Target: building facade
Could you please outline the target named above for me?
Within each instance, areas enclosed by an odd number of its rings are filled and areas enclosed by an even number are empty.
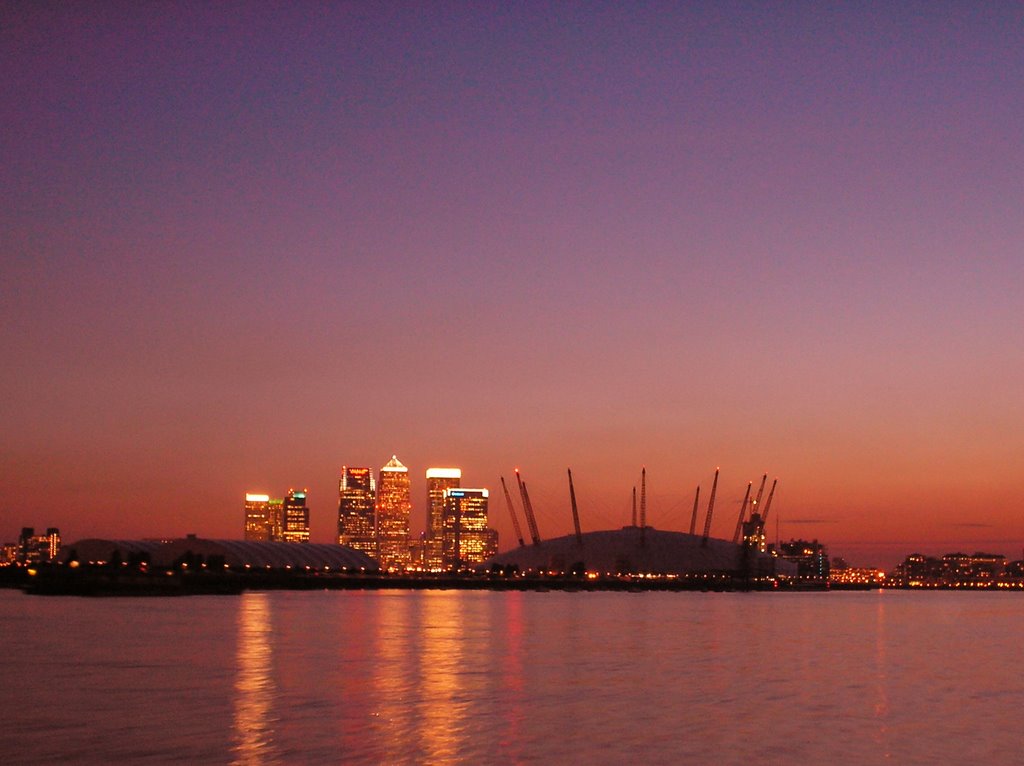
[[[427,487],[425,531],[422,550],[423,568],[431,570],[440,570],[446,568],[442,552],[442,544],[444,524],[445,490],[461,487],[461,468],[429,468],[426,472],[426,481]]]
[[[297,543],[308,543],[310,539],[310,514],[306,502],[308,490],[300,490],[290,489],[283,501],[283,525],[282,538],[284,542]]]
[[[284,500],[279,498],[271,498],[268,494],[258,493],[246,493],[245,500],[245,507],[244,540],[263,542],[278,542],[284,540]],[[308,528],[308,511],[307,513],[307,530]]]
[[[488,528],[488,505],[489,493],[487,489],[451,488],[444,491],[442,531],[442,565],[445,570],[456,570],[481,563],[497,553],[497,532]]]
[[[56,559],[61,547],[60,536],[58,528],[48,528],[45,534],[36,535],[33,527],[26,527],[21,530],[18,543],[17,562],[24,564],[45,563]]]
[[[378,557],[375,502],[376,498],[376,484],[370,468],[342,466],[339,484],[338,528],[338,540],[339,544],[351,547],[376,559]]]
[[[794,539],[787,542],[780,542],[777,552],[778,557],[793,563],[797,565],[797,576],[802,579],[823,580],[828,580],[830,572],[830,560],[825,546],[816,540],[810,541],[799,539]]]
[[[391,459],[380,470],[377,486],[376,503],[376,521],[378,552],[378,560],[382,570],[404,570],[410,565],[410,521],[411,507],[410,480],[408,469],[393,455]]]
[[[245,503],[244,540],[253,541],[271,541],[270,506],[270,498],[268,494],[254,493],[245,493]]]

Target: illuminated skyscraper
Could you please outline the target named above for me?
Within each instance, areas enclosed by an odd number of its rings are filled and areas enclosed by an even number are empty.
[[[404,569],[410,564],[410,543],[409,539],[411,506],[410,495],[410,482],[408,470],[394,455],[391,460],[381,468],[377,485],[376,504],[376,522],[378,549],[378,560],[382,569]]]
[[[426,471],[427,497],[425,535],[423,550],[423,566],[431,570],[444,568],[442,548],[444,505],[444,496],[445,490],[459,487],[461,482],[461,470],[457,468],[430,468]]]
[[[270,498],[268,505],[268,540],[278,542],[284,540],[284,500],[280,498]]]
[[[481,563],[497,553],[497,531],[488,528],[488,489],[451,488],[444,491],[442,548],[442,564],[445,569],[455,569]]]
[[[375,519],[375,504],[376,486],[371,470],[365,467],[353,467],[343,466],[339,483],[338,530],[338,544],[349,546],[376,559],[378,555]]]
[[[28,564],[48,562],[56,559],[60,549],[60,536],[58,528],[48,528],[45,534],[36,535],[33,527],[24,527],[19,538],[17,560],[21,563]]]
[[[245,497],[245,514],[244,539],[254,541],[282,541],[284,537],[284,501],[261,493],[247,493]],[[307,530],[308,528],[308,512],[307,514]]]
[[[310,538],[309,525],[310,518],[306,500],[307,490],[297,490],[291,489],[284,498],[283,507],[283,523],[282,538],[284,542],[301,543],[308,543]]]
[[[270,501],[269,495],[256,493],[246,493],[245,498],[245,508],[244,539],[252,541],[272,541],[271,530],[270,511],[269,507]]]

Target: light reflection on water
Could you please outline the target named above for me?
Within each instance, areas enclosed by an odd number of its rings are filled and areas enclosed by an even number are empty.
[[[2,696],[0,746],[6,763],[53,762],[356,763],[786,763],[881,764],[1019,759],[1018,712],[1024,702],[1024,684],[1017,673],[1024,601],[1010,593],[681,594],[410,592],[249,593],[239,598],[93,600],[31,597],[0,591],[0,676],[14,693]]]
[[[875,654],[876,662],[875,671],[877,694],[877,701],[874,709],[877,722],[877,731],[874,738],[882,757],[888,759],[892,756],[889,748],[887,723],[889,712],[887,689],[889,682],[886,656],[885,611],[886,602],[880,598],[877,603],[877,615],[875,641]]]
[[[273,631],[268,593],[250,592],[241,596],[238,612],[237,664],[235,686],[235,726],[238,763],[259,764],[275,762],[277,757],[272,737],[275,720],[272,704],[277,691],[273,676]]]
[[[472,657],[465,654],[465,642],[458,640],[462,634],[462,610],[458,608],[458,602],[448,597],[442,592],[428,592],[422,600],[423,618],[420,627],[422,646],[419,661],[419,675],[423,701],[421,737],[426,757],[432,762],[439,763],[452,762],[460,751],[460,741],[465,733],[465,722],[468,717],[465,701],[460,697],[460,683],[463,669],[474,663],[478,665],[486,659],[482,656]]]

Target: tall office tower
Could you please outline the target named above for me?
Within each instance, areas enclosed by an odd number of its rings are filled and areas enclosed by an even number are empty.
[[[298,490],[290,489],[283,501],[283,523],[282,538],[284,542],[299,543],[308,543],[310,538],[309,525],[310,518],[306,500],[307,490]]]
[[[271,541],[270,508],[270,495],[255,493],[245,493],[245,508],[244,539],[251,541]]]
[[[268,506],[268,540],[277,542],[284,541],[285,518],[284,501],[282,498],[270,498]]]
[[[423,550],[423,566],[428,569],[444,569],[442,550],[444,503],[444,490],[460,487],[461,481],[461,470],[457,468],[430,468],[426,470],[427,497],[425,534]]]
[[[45,538],[46,542],[48,559],[52,561],[56,560],[61,547],[61,541],[59,529],[55,527],[47,528]]]
[[[488,489],[453,488],[444,491],[444,501],[442,547],[442,561],[445,569],[456,569],[481,563],[496,552],[496,533],[488,528]]]
[[[376,485],[372,472],[369,468],[342,466],[339,484],[338,529],[338,544],[349,546],[376,559],[378,555],[375,524],[375,505]]]
[[[408,470],[394,455],[391,460],[381,468],[377,485],[376,506],[376,522],[378,549],[378,561],[382,569],[404,569],[410,564],[410,543],[409,539],[411,506],[410,495],[410,482]]]
[[[60,537],[58,528],[48,528],[45,534],[36,535],[33,527],[24,527],[19,538],[17,553],[17,561],[24,564],[43,563],[53,561],[59,552],[60,548]]]

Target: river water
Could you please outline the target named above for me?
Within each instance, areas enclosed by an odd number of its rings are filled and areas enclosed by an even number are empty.
[[[616,593],[413,591],[249,592],[239,597],[113,598],[36,597],[0,590],[1,759],[5,762],[464,764],[515,763],[870,764],[883,763],[1022,762],[1024,600],[1015,594],[930,592],[794,593]]]

